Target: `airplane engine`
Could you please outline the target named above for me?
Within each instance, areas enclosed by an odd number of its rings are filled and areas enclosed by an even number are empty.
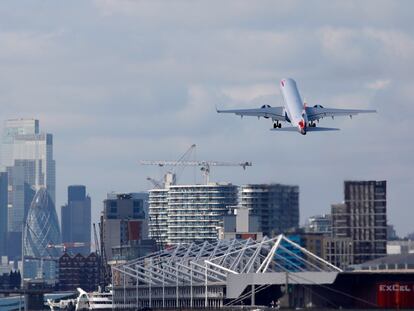
[[[263,109],[265,108],[269,108],[272,106],[268,105],[263,105],[259,108]],[[268,119],[269,117],[268,116],[264,116],[264,118]]]

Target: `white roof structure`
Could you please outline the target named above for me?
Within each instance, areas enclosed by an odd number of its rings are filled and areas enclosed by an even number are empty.
[[[126,277],[139,281],[140,286],[158,287],[171,286],[201,286],[221,285],[227,287],[227,298],[237,298],[248,285],[256,284],[260,285],[285,284],[287,274],[290,283],[303,284],[329,284],[333,283],[338,273],[342,270],[308,251],[304,248],[288,239],[283,234],[271,239],[265,237],[262,241],[246,240],[219,240],[212,243],[206,242],[199,244],[178,245],[165,250],[112,267],[113,271]]]

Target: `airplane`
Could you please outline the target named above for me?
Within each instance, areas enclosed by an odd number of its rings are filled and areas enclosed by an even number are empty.
[[[338,128],[316,127],[316,122],[325,117],[332,117],[333,120],[335,116],[352,116],[361,113],[375,113],[376,110],[339,109],[331,108],[325,108],[319,104],[308,108],[302,100],[295,81],[290,78],[285,78],[280,81],[280,87],[284,102],[284,107],[272,107],[269,105],[264,105],[260,108],[256,109],[243,109],[221,110],[216,109],[217,113],[233,113],[242,117],[245,116],[253,116],[267,118],[265,119],[271,118],[273,122],[273,131],[298,131],[301,135],[306,135],[307,132],[326,131],[335,131],[340,129]],[[292,126],[282,128],[281,122],[289,122]]]

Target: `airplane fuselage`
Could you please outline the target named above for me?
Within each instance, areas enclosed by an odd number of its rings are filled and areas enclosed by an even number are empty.
[[[221,110],[217,109],[217,113],[233,113],[240,116],[251,116],[259,118],[271,119],[273,123],[272,131],[279,132],[298,132],[304,136],[309,132],[320,132],[335,131],[339,130],[338,128],[320,127],[316,127],[316,122],[326,117],[344,116],[348,116],[352,118],[353,115],[357,115],[361,113],[374,113],[376,110],[326,108],[321,105],[315,105],[307,108],[300,95],[295,80],[288,78],[280,80],[280,88],[283,99],[283,105],[277,107],[273,107],[269,105],[263,105],[259,108],[247,109],[233,109]],[[286,122],[292,125],[282,128],[281,122]]]
[[[280,87],[282,94],[284,102],[284,106],[285,112],[292,126],[296,127],[301,134],[305,135],[306,133],[308,122],[305,106],[298,91],[296,83],[293,79],[287,78],[280,81]]]

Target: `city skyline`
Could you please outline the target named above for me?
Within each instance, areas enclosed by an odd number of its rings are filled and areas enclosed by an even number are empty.
[[[92,220],[97,223],[107,192],[135,192],[150,189],[146,176],[159,177],[158,169],[139,166],[139,159],[156,159],[175,160],[193,143],[198,144],[197,157],[201,160],[253,161],[253,167],[245,171],[234,168],[213,169],[212,180],[230,182],[238,185],[269,182],[300,185],[300,224],[309,216],[328,212],[331,204],[343,200],[343,180],[388,180],[388,222],[395,225],[399,236],[414,231],[410,218],[410,196],[414,183],[412,159],[414,147],[411,143],[413,66],[414,40],[410,13],[414,5],[409,2],[373,1],[324,3],[316,15],[303,17],[313,4],[292,2],[262,5],[248,2],[221,4],[188,4],[187,10],[179,10],[173,5],[160,2],[98,1],[75,1],[63,4],[28,4],[29,10],[20,11],[20,5],[6,0],[0,13],[1,36],[4,43],[0,49],[2,72],[0,76],[2,120],[29,116],[39,119],[43,130],[53,134],[57,174],[56,207],[64,205],[66,186],[73,184],[85,184],[92,199]],[[303,138],[268,131],[271,125],[254,119],[220,118],[215,112],[215,105],[226,108],[267,104],[280,105],[278,82],[284,76],[294,77],[310,105],[320,104],[340,108],[352,105],[356,108],[379,110],[375,116],[359,116],[356,123],[345,118],[337,120],[340,132]],[[179,183],[193,183],[194,170],[188,168]],[[334,125],[328,119],[325,126]]]

